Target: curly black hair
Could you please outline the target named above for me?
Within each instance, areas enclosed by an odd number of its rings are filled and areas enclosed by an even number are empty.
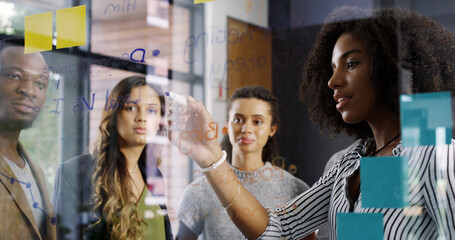
[[[377,91],[378,101],[384,103],[392,113],[399,114],[399,93],[405,94],[444,91],[450,91],[455,94],[455,36],[438,23],[427,17],[408,10],[395,8],[381,9],[369,12],[353,7],[342,7],[331,13],[322,27],[317,37],[315,44],[304,65],[303,81],[299,90],[300,98],[307,103],[310,114],[311,120],[319,125],[320,130],[328,128],[334,136],[343,131],[348,135],[363,139],[373,137],[372,131],[365,121],[357,124],[348,124],[343,121],[341,116],[334,106],[333,91],[326,85],[333,74],[331,66],[332,51],[337,40],[343,33],[349,33],[365,45],[371,60],[370,82]],[[410,72],[409,79],[402,78],[406,71]]]
[[[278,127],[280,123],[280,119],[278,107],[279,106],[277,98],[265,88],[258,86],[253,86],[249,87],[245,87],[235,90],[230,99],[227,108],[227,119],[229,119],[229,112],[232,106],[232,102],[237,99],[250,98],[254,98],[265,101],[269,104],[270,109],[270,113],[272,117],[271,126],[275,125],[275,123]],[[278,146],[276,137],[269,137],[267,142],[263,149],[262,154],[262,158],[263,162],[271,162],[273,158],[279,155]],[[221,144],[221,148],[226,151],[227,155],[227,161],[231,164],[232,158],[232,149],[233,147],[229,139],[229,135],[228,134],[223,137]]]

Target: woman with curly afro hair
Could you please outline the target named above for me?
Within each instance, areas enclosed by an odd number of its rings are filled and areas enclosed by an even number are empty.
[[[201,167],[207,169],[205,175],[233,221],[247,238],[276,239],[282,237],[289,239],[299,239],[328,222],[331,239],[337,239],[338,214],[352,212],[361,214],[376,213],[382,218],[384,239],[455,239],[455,194],[454,141],[449,145],[405,147],[401,144],[399,93],[417,93],[447,91],[455,94],[455,36],[431,19],[411,11],[399,9],[383,9],[368,13],[356,8],[344,7],[334,11],[322,28],[304,66],[304,79],[300,89],[300,97],[307,102],[312,120],[322,129],[327,127],[334,135],[343,132],[361,139],[359,145],[347,153],[308,190],[282,207],[275,209],[264,208],[246,189],[235,181],[231,181],[233,173],[223,159],[220,147],[213,141],[189,143],[194,151],[190,155]],[[374,208],[363,206],[360,185],[360,158],[370,156],[394,156],[407,158],[408,164],[409,208]],[[190,98],[189,105],[197,114],[184,123],[188,129],[197,125],[197,120],[210,121],[210,116],[199,102]],[[359,231],[353,228],[352,233]]]

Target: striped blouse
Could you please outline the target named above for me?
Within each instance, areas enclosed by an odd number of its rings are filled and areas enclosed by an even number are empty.
[[[362,208],[362,192],[353,206],[355,213],[383,213],[384,239],[455,239],[455,202],[454,139],[450,145],[409,147],[403,148],[400,143],[393,151],[394,156],[406,156],[408,160],[408,179],[409,201],[411,208]],[[292,200],[282,207],[273,210],[268,209],[269,219],[268,228],[258,239],[276,239],[282,237],[289,239],[299,239],[318,229],[323,224],[328,221],[331,239],[336,239],[336,214],[340,212],[349,212],[351,203],[347,189],[347,179],[359,168],[361,156],[367,156],[375,147],[374,138],[360,143],[354,150],[346,154],[308,190]],[[419,209],[418,214],[414,214],[408,209]]]

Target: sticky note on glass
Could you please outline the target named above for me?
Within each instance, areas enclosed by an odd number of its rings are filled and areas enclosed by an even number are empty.
[[[215,1],[213,0],[194,0],[194,4],[198,4],[207,2],[211,1]]]
[[[52,29],[53,25],[52,20],[53,16],[52,12],[46,12],[46,13],[24,16],[24,33],[25,41],[24,52],[25,54],[30,53],[52,50]]]
[[[406,95],[400,95],[400,112],[403,146],[437,145],[450,144],[452,136],[452,116],[451,97],[450,92],[439,92],[435,93],[429,93]]]
[[[403,157],[363,157],[360,161],[360,175],[362,204],[362,208],[402,208],[408,206],[409,202],[408,181],[408,177],[407,158]]]
[[[57,49],[78,46],[86,44],[86,5],[80,6],[58,10],[56,12],[57,41]]]
[[[340,240],[383,240],[383,213],[337,213],[337,239]]]

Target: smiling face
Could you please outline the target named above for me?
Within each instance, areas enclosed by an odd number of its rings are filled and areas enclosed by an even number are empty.
[[[158,95],[150,86],[146,85],[144,86],[138,86],[133,88],[130,94],[131,99],[140,99],[134,103],[125,104],[117,116],[117,128],[119,136],[119,143],[120,147],[137,146],[145,146],[156,134],[160,127],[161,115],[160,108],[161,110],[161,104]]]
[[[34,53],[25,55],[23,47],[10,46],[3,49],[0,54],[0,123],[4,129],[16,130],[21,130],[30,127],[38,115],[45,101],[48,83],[48,72],[46,63],[42,55],[38,53]]]
[[[371,63],[367,49],[363,43],[354,38],[352,34],[346,33],[339,37],[334,47],[332,57],[332,64],[333,74],[327,85],[334,91],[334,105],[341,114],[344,122],[354,124],[371,120],[376,110],[376,93],[369,79],[371,70],[370,71]]]
[[[228,123],[229,133],[229,139],[233,147],[233,152],[239,151],[244,154],[247,153],[262,153],[262,150],[266,143],[269,137],[274,135],[277,129],[276,125],[271,126],[272,118],[269,104],[265,101],[254,98],[240,98],[235,100],[231,103],[231,107],[229,111],[229,119]]]

